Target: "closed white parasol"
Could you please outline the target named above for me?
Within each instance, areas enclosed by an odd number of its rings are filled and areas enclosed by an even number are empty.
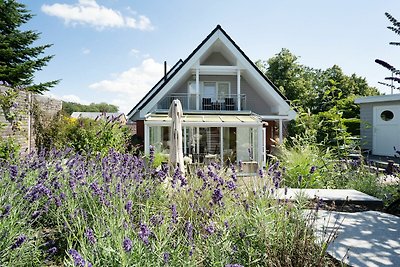
[[[184,174],[184,162],[183,158],[182,139],[182,121],[183,112],[181,102],[177,99],[172,101],[169,111],[169,115],[172,119],[170,143],[170,160],[171,164],[175,167],[179,167],[180,171]]]

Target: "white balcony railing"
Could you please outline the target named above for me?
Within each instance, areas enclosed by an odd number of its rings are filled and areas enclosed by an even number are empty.
[[[246,110],[246,94],[240,94],[240,109],[238,109],[238,99],[237,94],[231,94],[225,97],[221,97],[217,99],[209,98],[211,97],[200,96],[198,106],[196,102],[197,98],[195,94],[182,94],[176,93],[168,95],[161,100],[157,105],[157,109],[162,110],[168,110],[171,104],[174,99],[179,99],[182,105],[183,111],[195,111],[199,110],[216,111],[241,111]]]

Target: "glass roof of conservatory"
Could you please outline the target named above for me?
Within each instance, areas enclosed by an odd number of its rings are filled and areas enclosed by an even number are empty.
[[[220,126],[228,127],[229,126],[261,126],[262,122],[261,118],[255,115],[219,115],[203,114],[205,115],[197,114],[188,114],[182,116],[182,126],[197,126],[201,127]],[[149,125],[169,125],[171,122],[171,118],[166,114],[151,114],[145,119],[145,123]]]

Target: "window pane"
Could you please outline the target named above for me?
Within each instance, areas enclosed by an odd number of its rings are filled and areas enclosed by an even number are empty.
[[[229,83],[219,83],[218,86],[218,98],[219,100],[223,100],[227,97],[229,97]]]
[[[206,98],[211,98],[214,102],[216,95],[216,83],[214,82],[206,82],[204,83],[203,92],[203,97]]]
[[[166,126],[153,126],[149,128],[150,137],[149,140],[150,141],[150,145],[154,146],[155,150],[155,152],[165,153],[169,153],[169,143],[170,127]]]
[[[224,163],[235,163],[236,161],[236,127],[224,127],[223,130],[223,151]]]

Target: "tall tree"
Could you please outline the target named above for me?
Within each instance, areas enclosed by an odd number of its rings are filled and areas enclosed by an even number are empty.
[[[24,4],[19,3],[14,0],[0,0],[0,82],[13,88],[19,88],[37,93],[41,93],[56,85],[58,81],[53,81],[34,84],[34,73],[42,69],[50,61],[53,56],[41,56],[52,44],[33,46],[33,43],[39,39],[40,33],[30,30],[21,30],[21,26],[28,22],[33,16]]]
[[[350,76],[344,74],[341,68],[336,65],[325,70],[316,69],[302,65],[297,62],[298,57],[294,55],[287,49],[282,49],[280,53],[271,58],[267,61],[257,61],[256,64],[272,81],[286,97],[290,100],[297,110],[299,115],[298,120],[292,123],[289,134],[294,135],[306,131],[313,132],[316,136],[317,141],[325,141],[337,143],[334,139],[338,133],[343,133],[343,135],[356,134],[359,126],[359,107],[354,102],[355,96],[377,95],[379,93],[377,89],[369,86],[364,78],[359,77],[354,74]]]
[[[400,70],[385,61],[380,59],[377,59],[374,61],[387,69],[391,72],[391,76],[387,77],[384,79],[390,81],[390,83],[384,82],[377,82],[379,83],[386,86],[390,87],[393,94],[393,89],[397,89],[400,90],[400,86],[397,86],[393,83],[400,83]],[[386,12],[385,14],[388,19],[392,24],[392,26],[388,26],[387,28],[394,32],[398,35],[400,35],[400,22],[396,20],[393,16]],[[390,42],[389,44],[391,45],[400,46],[400,42]]]

